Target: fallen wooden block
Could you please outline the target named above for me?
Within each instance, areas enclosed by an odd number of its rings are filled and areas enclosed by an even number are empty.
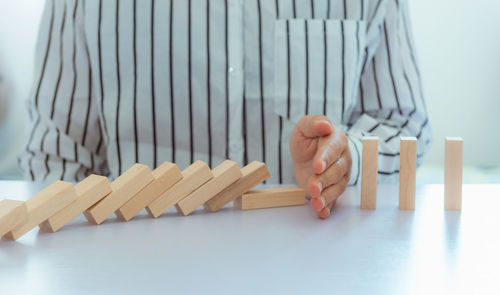
[[[285,187],[283,188],[275,188],[252,190],[244,194],[240,197],[233,201],[234,207],[243,210],[267,208],[290,206],[304,205],[306,201],[306,194],[304,189],[297,187]]]
[[[242,177],[242,174],[236,162],[227,160],[214,168],[212,172],[214,176],[213,178],[201,186],[179,202],[176,206],[177,211],[184,215],[188,215],[227,187]]]
[[[361,209],[376,209],[377,188],[378,166],[378,137],[372,136],[368,137],[364,137],[363,140],[362,162],[361,197]]]
[[[0,237],[4,235],[11,230],[20,224],[27,221],[27,208],[25,202],[13,200],[3,199],[5,200],[0,201]]]
[[[445,165],[444,188],[444,205],[446,210],[461,210],[462,204],[462,191],[463,157],[463,139],[459,137],[447,137],[445,140]]]
[[[201,161],[197,161],[182,171],[183,178],[145,208],[150,216],[157,218],[172,206],[176,204],[185,197],[212,178],[213,178],[213,174],[207,164]]]
[[[212,198],[203,205],[208,210],[212,212],[218,211],[218,210],[252,188],[265,180],[271,176],[264,162],[253,161],[241,169],[242,175],[240,179]]]
[[[51,232],[56,232],[80,214],[101,200],[111,192],[111,186],[107,177],[92,174],[76,185],[75,190],[78,198],[74,202],[67,206],[39,225],[40,229]]]
[[[399,184],[399,210],[415,210],[416,177],[417,153],[417,139],[414,137],[401,137],[400,142],[400,171],[399,175],[400,179]]]
[[[57,181],[52,184],[25,202],[26,204],[28,217],[26,222],[20,224],[6,234],[5,235],[6,238],[15,240],[17,239],[49,218],[59,211],[75,201],[77,197],[74,186],[71,183],[62,181]]]
[[[84,212],[84,215],[88,221],[97,224],[101,224],[105,219],[111,215],[154,179],[150,169],[145,165],[139,164],[135,164],[111,183],[112,192],[106,197],[96,204]]]
[[[150,204],[162,194],[183,178],[182,174],[177,165],[169,162],[166,162],[154,169],[152,173],[153,173],[154,180],[128,201],[120,208],[115,212],[116,216],[123,220],[127,221],[131,219],[139,213],[143,209]]]

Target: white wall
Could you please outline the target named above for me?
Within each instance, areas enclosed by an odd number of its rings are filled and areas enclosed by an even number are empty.
[[[445,136],[462,136],[464,140],[464,164],[485,166],[500,165],[500,35],[500,1],[496,0],[471,1],[467,0],[411,0],[410,4],[417,50],[421,65],[428,107],[434,132],[434,143],[424,163],[441,165],[444,160],[443,154],[444,146],[443,141]]]

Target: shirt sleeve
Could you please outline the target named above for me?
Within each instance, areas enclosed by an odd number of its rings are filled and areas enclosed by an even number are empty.
[[[92,172],[106,176],[108,172],[106,161],[105,143],[102,135],[97,104],[93,94],[92,72],[83,24],[85,13],[84,1],[70,0],[61,1],[49,0],[45,4],[36,47],[35,66],[32,89],[28,103],[28,125],[25,147],[19,158],[19,163],[27,179],[34,181],[54,181],[60,179],[71,181],[79,181]]]
[[[358,101],[356,108],[347,125],[347,133],[349,141],[349,146],[353,160],[351,176],[349,184],[354,185],[360,181],[362,146],[362,137],[367,136],[379,136],[378,172],[379,182],[391,182],[399,175],[399,168],[400,136],[412,136],[417,138],[417,164],[419,165],[424,154],[428,149],[432,136],[422,89],[420,73],[416,57],[408,12],[407,0],[389,0],[379,2],[373,16],[367,23],[367,43],[359,88]]]

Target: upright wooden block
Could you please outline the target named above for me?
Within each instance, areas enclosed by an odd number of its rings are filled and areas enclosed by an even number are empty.
[[[98,202],[110,193],[111,193],[111,186],[107,177],[92,174],[76,185],[75,190],[78,198],[74,202],[67,206],[39,225],[40,229],[51,232],[55,232],[62,228],[65,225],[89,208]]]
[[[245,193],[234,201],[234,207],[243,210],[267,208],[290,206],[304,205],[306,201],[306,194],[304,189],[297,187],[282,187],[278,188],[274,188],[254,190]]]
[[[177,165],[169,162],[166,162],[154,169],[153,174],[154,180],[121,207],[114,213],[121,219],[127,221],[131,219],[139,213],[143,209],[150,204],[168,189],[183,178],[182,174]]]
[[[27,221],[27,208],[25,202],[13,200],[3,199],[5,200],[0,201],[0,237],[4,235],[11,230],[20,224]]]
[[[88,221],[97,224],[101,224],[107,217],[111,215],[136,194],[152,181],[154,180],[152,173],[146,165],[139,164],[135,164],[111,183],[112,192],[106,197],[96,204],[84,212],[84,214]]]
[[[188,215],[227,187],[242,177],[242,174],[236,162],[227,160],[212,170],[214,177],[179,202],[176,206],[177,211],[184,215]]]
[[[445,140],[445,166],[444,189],[444,205],[446,210],[461,210],[462,204],[462,184],[463,162],[463,139],[458,137],[447,137]]]
[[[401,137],[400,146],[400,171],[399,175],[400,179],[399,184],[400,188],[399,193],[399,210],[415,210],[416,177],[417,153],[417,139],[414,137]]]
[[[184,198],[203,184],[213,178],[213,174],[207,164],[201,161],[197,161],[182,171],[183,178],[149,205],[145,208],[150,216],[157,218],[172,206],[176,204]]]
[[[361,195],[361,209],[376,209],[377,188],[378,166],[378,137],[370,136],[372,137],[364,137],[363,140],[362,162],[362,166]]]
[[[218,210],[252,188],[265,180],[271,176],[264,162],[254,161],[241,169],[242,175],[240,179],[216,195],[203,205],[208,210],[212,212],[218,211]]]
[[[71,183],[62,181],[57,181],[52,184],[28,200],[26,202],[28,218],[27,218],[26,222],[20,224],[5,235],[6,238],[15,240],[17,239],[49,218],[59,211],[75,201],[77,197],[74,186]]]

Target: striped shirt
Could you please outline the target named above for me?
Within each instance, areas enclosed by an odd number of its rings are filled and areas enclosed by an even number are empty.
[[[307,114],[323,114],[347,133],[353,161],[350,184],[356,184],[360,178],[361,138],[366,135],[380,136],[379,176],[384,179],[399,172],[399,136],[417,136],[419,160],[428,147],[431,137],[411,31],[407,2],[403,0],[152,0],[145,1],[128,0],[47,0],[40,27],[32,92],[28,105],[29,127],[25,149],[20,158],[20,164],[28,179],[48,181],[58,179],[77,181],[92,173],[117,177],[137,161],[153,168],[165,161],[176,162],[182,169],[197,159],[205,161],[212,167],[229,158],[243,165],[255,159],[266,162],[271,173],[268,183],[296,183],[289,148],[290,134],[300,118]]]

